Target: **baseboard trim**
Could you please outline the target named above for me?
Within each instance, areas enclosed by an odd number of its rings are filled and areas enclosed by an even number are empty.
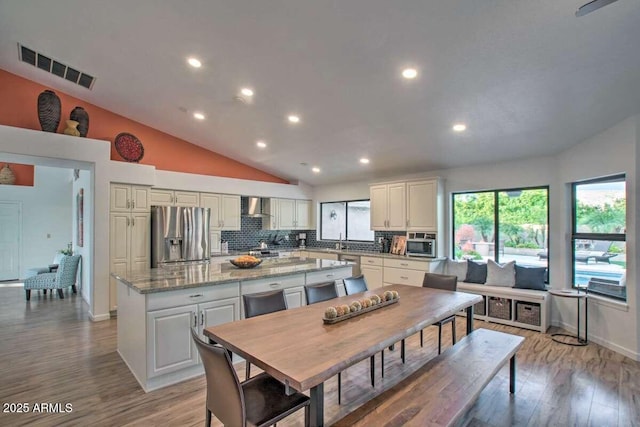
[[[632,359],[636,361],[640,361],[640,353],[634,351],[627,348],[621,346],[615,343],[598,336],[588,333],[588,340],[609,349]],[[569,324],[562,322],[553,321],[552,326],[558,327],[563,329],[569,332],[569,333],[576,334],[576,329],[574,325]],[[585,331],[581,331],[581,335],[582,333]]]
[[[88,313],[91,321],[97,322],[102,321],[109,320],[110,318],[110,316],[107,312],[106,314],[94,315],[90,310]]]

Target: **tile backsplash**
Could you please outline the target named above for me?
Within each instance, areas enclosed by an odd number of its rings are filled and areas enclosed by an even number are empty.
[[[290,249],[298,247],[297,236],[300,232],[305,232],[307,236],[306,246],[309,248],[334,248],[337,241],[317,241],[316,230],[280,230],[278,231],[262,229],[262,218],[250,217],[241,217],[241,231],[221,231],[221,239],[228,242],[230,251],[238,251],[247,250],[258,246],[261,240],[266,241],[271,249]],[[372,242],[344,242],[351,250],[369,250],[376,251],[380,249],[379,244]],[[374,237],[376,243],[380,237],[390,239],[395,235],[405,235],[405,232],[385,232],[375,231]]]

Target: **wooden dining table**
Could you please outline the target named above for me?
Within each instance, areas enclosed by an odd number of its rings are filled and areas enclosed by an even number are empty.
[[[333,299],[324,302],[209,327],[203,331],[206,336],[260,368],[283,383],[288,390],[304,391],[310,389],[311,405],[311,426],[324,426],[324,382],[349,367],[414,334],[436,322],[465,309],[467,313],[467,334],[473,331],[473,304],[483,301],[481,296],[460,292],[447,291],[406,285],[390,285],[370,291]],[[334,324],[325,324],[323,320],[325,308],[345,304],[372,294],[382,294],[387,290],[396,290],[400,296],[398,302]]]

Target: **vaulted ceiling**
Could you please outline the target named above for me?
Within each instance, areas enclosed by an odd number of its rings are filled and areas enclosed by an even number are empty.
[[[621,0],[578,19],[573,13],[585,1],[563,0],[450,0],[446,1],[400,0],[301,1],[297,0],[192,0],[176,1],[138,0],[27,0],[0,0],[0,67],[279,176],[316,185],[553,154],[640,112],[640,0]],[[97,78],[91,91],[19,61],[18,42]],[[235,98],[242,87],[253,88],[252,102],[242,102]],[[409,80],[401,77],[405,68],[417,69],[417,78]],[[187,64],[187,57],[197,57],[203,64],[198,70]],[[454,123],[465,123],[466,132],[452,131]],[[297,113],[301,121],[292,125],[286,116]],[[203,112],[205,120],[194,120],[193,112]],[[264,140],[266,148],[256,147],[257,140]],[[360,164],[360,158],[369,158],[369,164]]]

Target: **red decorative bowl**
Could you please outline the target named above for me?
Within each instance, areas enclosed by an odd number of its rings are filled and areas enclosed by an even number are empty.
[[[117,135],[114,141],[115,148],[119,155],[125,160],[129,162],[138,162],[144,157],[144,148],[140,140],[135,136],[129,133],[124,132]]]

